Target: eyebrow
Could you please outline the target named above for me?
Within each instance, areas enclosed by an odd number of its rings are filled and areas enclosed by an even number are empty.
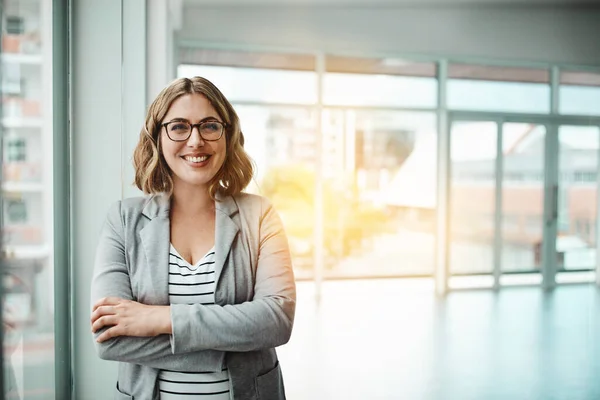
[[[221,122],[218,118],[213,116],[208,116],[210,117],[206,117],[199,121],[199,123],[210,121],[214,121]],[[184,118],[176,117],[166,122],[186,122],[191,123],[188,119]]]

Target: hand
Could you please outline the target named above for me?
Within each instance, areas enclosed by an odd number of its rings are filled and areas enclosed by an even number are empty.
[[[95,333],[105,327],[110,327],[95,340],[100,343],[116,336],[130,336],[143,337],[156,336],[162,334],[171,334],[170,306],[152,306],[139,303],[134,301],[113,297],[107,297],[100,300],[94,304],[91,318],[92,332]]]

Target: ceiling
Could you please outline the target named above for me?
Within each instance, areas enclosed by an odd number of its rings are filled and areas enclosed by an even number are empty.
[[[443,5],[452,6],[475,5],[516,5],[557,6],[579,6],[583,5],[592,6],[600,6],[600,0],[184,0],[184,5],[197,6],[291,6],[351,6],[370,7],[415,6],[424,6]]]

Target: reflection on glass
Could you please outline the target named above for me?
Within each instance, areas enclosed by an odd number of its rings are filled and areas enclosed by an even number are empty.
[[[233,104],[240,119],[245,139],[245,148],[255,163],[257,169],[254,181],[247,191],[263,195],[270,199],[278,211],[284,223],[290,246],[295,274],[300,279],[313,277],[314,219],[314,209],[317,136],[317,124],[316,111],[309,108],[289,108],[262,106],[247,106]]]
[[[51,97],[51,46],[48,23],[51,19],[50,3],[39,0],[26,1],[8,0],[3,2],[2,61],[2,77],[0,89],[2,96],[2,208],[3,306],[5,399],[43,399],[54,398],[53,260],[52,213],[52,118],[51,105],[47,99]]]
[[[497,141],[497,125],[492,122],[457,122],[452,125],[450,134],[451,146],[450,226],[450,271],[455,274],[468,273],[491,273],[493,268],[493,256],[495,220],[495,188]]]
[[[435,114],[379,111],[325,110],[323,117],[324,210],[325,244],[325,277],[424,275],[433,273],[435,232],[437,134]]]
[[[578,269],[594,269],[596,264],[596,244],[597,190],[598,152],[600,141],[600,128],[596,127],[574,126],[559,126],[559,178],[558,229],[556,245],[558,268],[563,268],[567,270]]]
[[[503,154],[504,158],[502,180],[502,267],[503,272],[540,270],[544,220],[544,162],[546,130],[544,126],[522,123],[505,123],[503,127]]]

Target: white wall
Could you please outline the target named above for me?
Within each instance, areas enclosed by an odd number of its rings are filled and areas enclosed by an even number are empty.
[[[108,363],[99,359],[96,355],[90,330],[90,284],[98,235],[110,204],[121,198],[121,125],[122,113],[121,90],[121,1],[100,2],[95,0],[74,0],[72,10],[72,132],[72,150],[73,154],[72,177],[72,248],[74,327],[73,346],[74,366],[74,398],[90,400],[113,398],[116,372]]]
[[[491,59],[600,65],[600,9],[566,7],[484,6],[408,7],[324,6],[320,7],[236,6],[197,6],[190,6],[184,11],[183,28],[179,35],[183,39],[193,39],[217,43],[289,47],[309,50],[344,51],[367,54],[372,53],[400,53],[442,56],[464,56]]]

